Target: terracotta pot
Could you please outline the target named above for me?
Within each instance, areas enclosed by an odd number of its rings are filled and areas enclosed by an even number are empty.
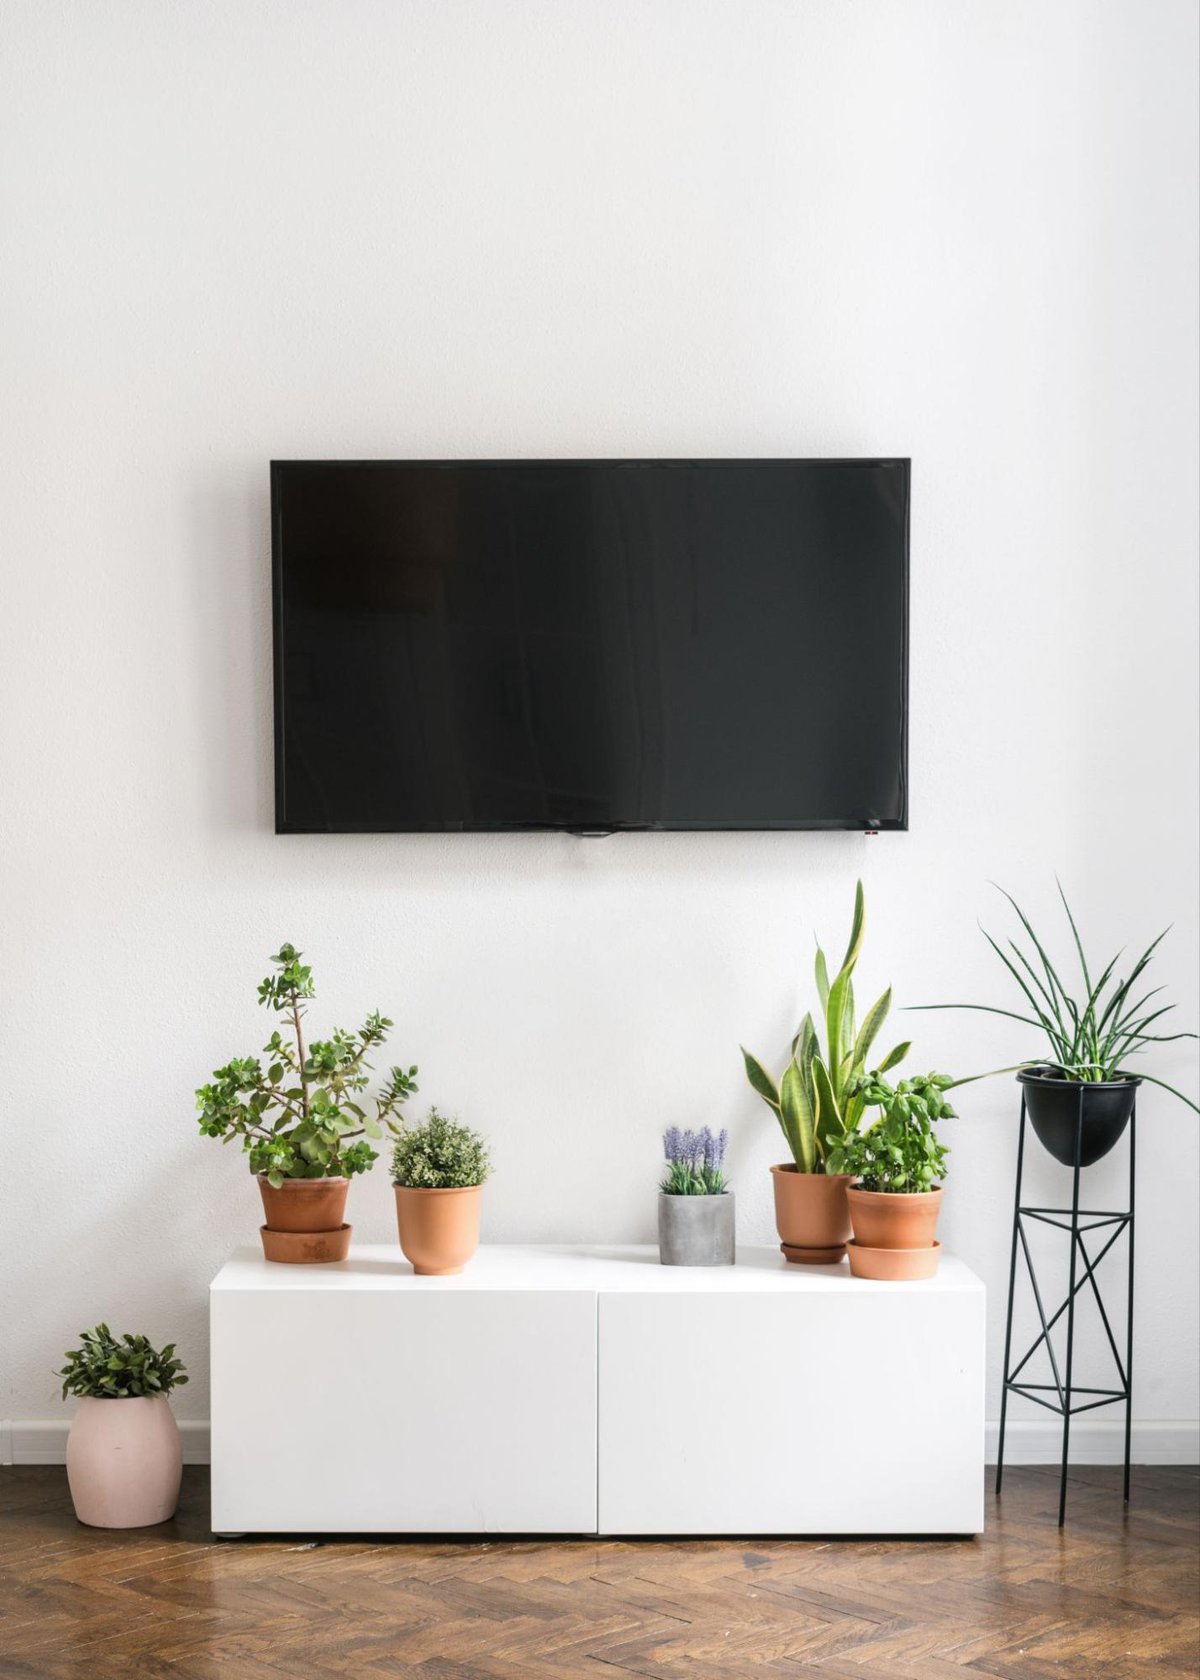
[[[86,1397],[81,1399],[69,1432],[66,1453],[68,1481],[77,1516],[81,1523],[104,1528],[137,1528],[164,1522],[175,1513],[181,1480],[181,1448],[179,1432],[166,1396],[111,1398]]]
[[[843,1258],[851,1230],[846,1198],[847,1187],[852,1181],[851,1175],[836,1175],[800,1172],[792,1163],[772,1165],[776,1221],[782,1251],[789,1262],[807,1264],[834,1264]]]
[[[846,1191],[855,1242],[865,1248],[881,1250],[890,1249],[907,1250],[931,1248],[934,1242],[937,1221],[943,1192],[940,1188],[927,1192],[907,1194],[869,1191],[857,1188]]]
[[[325,1264],[346,1260],[353,1230],[349,1224],[343,1224],[339,1229],[330,1231],[308,1232],[274,1231],[267,1226],[259,1227],[265,1258],[272,1262],[290,1264]]]
[[[394,1185],[400,1245],[417,1275],[441,1276],[460,1273],[478,1246],[482,1185],[450,1189],[421,1189]]]
[[[933,1277],[936,1273],[942,1245],[936,1241],[926,1248],[902,1249],[881,1249],[861,1247],[855,1239],[846,1246],[851,1272],[855,1277],[880,1281],[911,1281]]]
[[[349,1180],[342,1177],[314,1179],[285,1179],[278,1190],[270,1185],[265,1175],[259,1174],[257,1179],[262,1199],[266,1227],[273,1232],[336,1232],[343,1228]]]

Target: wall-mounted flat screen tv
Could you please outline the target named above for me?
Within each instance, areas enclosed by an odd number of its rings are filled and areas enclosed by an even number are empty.
[[[909,462],[904,459],[641,460],[280,462],[272,463],[276,824],[279,832],[905,829],[907,825],[907,705]]]

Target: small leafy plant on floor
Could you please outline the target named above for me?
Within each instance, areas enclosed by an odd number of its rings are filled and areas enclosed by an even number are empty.
[[[698,1131],[671,1126],[663,1133],[663,1145],[667,1171],[660,1184],[660,1192],[671,1195],[719,1195],[727,1192],[723,1166],[728,1144],[728,1131],[723,1129],[715,1135],[708,1126]]]
[[[432,1109],[424,1123],[401,1130],[393,1148],[392,1178],[395,1185],[412,1189],[459,1189],[482,1185],[490,1171],[490,1158],[485,1140],[478,1132]]]
[[[378,1157],[368,1141],[399,1134],[399,1108],[416,1089],[417,1068],[393,1066],[367,1110],[364,1094],[370,1082],[368,1053],[384,1043],[394,1022],[375,1011],[355,1033],[335,1028],[330,1038],[306,1044],[304,1035],[305,1003],[316,995],[311,970],[291,944],[284,944],[271,960],[277,970],[259,983],[259,1003],[285,1018],[290,1042],[276,1029],[259,1057],[236,1058],[213,1072],[212,1082],[196,1090],[200,1132],[227,1142],[240,1138],[253,1174],[264,1174],[276,1189],[287,1179],[349,1176],[366,1171]]]
[[[942,1119],[957,1117],[945,1093],[960,1082],[950,1076],[934,1073],[903,1079],[894,1087],[879,1072],[858,1076],[852,1083],[853,1094],[867,1109],[880,1108],[878,1118],[833,1142],[826,1165],[829,1172],[854,1174],[864,1190],[889,1193],[923,1193],[938,1187],[945,1176],[948,1148],[937,1140],[935,1125]]]
[[[105,1323],[101,1323],[91,1330],[80,1333],[81,1346],[65,1353],[66,1365],[54,1374],[62,1378],[62,1395],[98,1398],[150,1397],[166,1394],[188,1381],[184,1365],[175,1355],[175,1343],[169,1344],[160,1351],[155,1350],[145,1336],[126,1334],[116,1338]]]

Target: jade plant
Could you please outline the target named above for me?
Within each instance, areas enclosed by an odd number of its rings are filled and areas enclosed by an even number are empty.
[[[861,879],[857,885],[851,933],[841,966],[831,983],[825,953],[818,945],[815,962],[815,975],[820,1007],[818,1018],[806,1013],[793,1040],[791,1058],[778,1085],[759,1060],[741,1047],[749,1084],[772,1110],[783,1132],[797,1169],[805,1174],[837,1170],[828,1165],[831,1149],[857,1128],[867,1103],[858,1084],[867,1068],[867,1057],[891,1007],[892,993],[889,986],[858,1024],[852,977],[862,948],[865,929],[865,904]],[[909,1042],[896,1045],[880,1062],[880,1073],[893,1068],[909,1053]]]
[[[101,1323],[92,1330],[80,1332],[81,1346],[65,1353],[66,1365],[55,1374],[63,1379],[62,1393],[64,1400],[69,1393],[79,1397],[110,1399],[164,1395],[188,1382],[184,1365],[175,1355],[175,1343],[156,1351],[145,1336],[126,1334],[116,1338],[105,1323]]]
[[[461,1189],[482,1185],[490,1172],[490,1160],[485,1140],[478,1132],[432,1109],[424,1123],[401,1130],[394,1144],[392,1162],[392,1179],[397,1186],[413,1189]]]
[[[276,1028],[259,1057],[236,1058],[213,1072],[212,1082],[196,1090],[200,1132],[226,1143],[240,1138],[252,1173],[263,1174],[276,1189],[287,1179],[345,1177],[366,1171],[378,1157],[368,1141],[400,1134],[399,1108],[416,1089],[417,1068],[393,1066],[373,1100],[364,1095],[370,1083],[368,1053],[384,1043],[394,1022],[375,1011],[355,1033],[335,1028],[329,1038],[305,1044],[305,1003],[316,995],[311,970],[291,944],[285,944],[271,959],[276,969],[258,987],[259,1003],[285,1018],[288,1039]]]
[[[875,1120],[845,1133],[831,1144],[828,1156],[828,1171],[854,1175],[863,1190],[888,1193],[923,1193],[938,1187],[943,1179],[948,1148],[939,1141],[934,1127],[943,1119],[957,1117],[945,1093],[962,1081],[935,1072],[902,1079],[893,1087],[878,1071],[853,1078],[850,1088],[854,1101],[881,1111]]]

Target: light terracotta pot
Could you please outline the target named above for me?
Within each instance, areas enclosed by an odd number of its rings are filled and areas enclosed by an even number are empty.
[[[855,1239],[846,1246],[852,1275],[859,1278],[881,1281],[913,1281],[932,1277],[936,1274],[942,1245],[936,1241],[928,1247],[909,1249],[881,1249],[861,1247]]]
[[[349,1180],[343,1177],[315,1179],[285,1179],[278,1190],[270,1185],[265,1175],[259,1174],[257,1179],[262,1199],[266,1227],[273,1232],[337,1232],[344,1224]]]
[[[482,1185],[450,1189],[422,1189],[394,1185],[400,1245],[417,1275],[441,1276],[460,1273],[478,1246]]]
[[[851,1188],[846,1192],[855,1241],[865,1248],[906,1250],[932,1248],[943,1193],[940,1188],[927,1192],[911,1194],[882,1192]]]
[[[805,1264],[830,1264],[842,1260],[851,1231],[846,1195],[852,1176],[801,1172],[791,1163],[772,1165],[776,1221],[782,1251],[789,1262]]]
[[[265,1258],[272,1262],[290,1264],[325,1264],[346,1260],[353,1230],[349,1224],[343,1224],[338,1230],[313,1232],[272,1231],[268,1226],[259,1227]]]
[[[181,1448],[179,1432],[166,1396],[112,1398],[82,1397],[69,1431],[66,1453],[68,1482],[79,1522],[102,1528],[137,1528],[164,1522],[175,1513],[181,1480]]]

